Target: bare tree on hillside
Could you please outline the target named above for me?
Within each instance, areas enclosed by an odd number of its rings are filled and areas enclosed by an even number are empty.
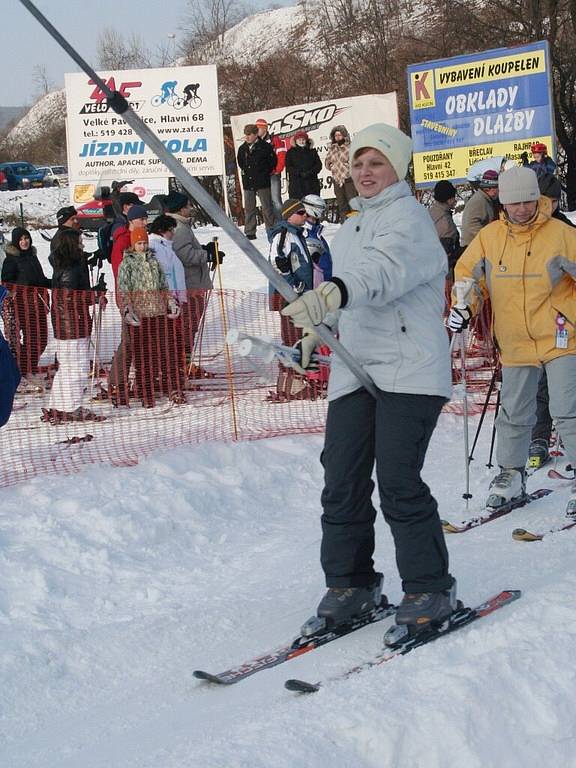
[[[313,6],[318,22],[322,52],[333,72],[335,85],[340,95],[357,95],[390,91],[398,88],[401,74],[396,61],[396,51],[404,33],[403,18],[398,0],[320,0]]]
[[[230,115],[269,109],[301,103],[305,103],[332,96],[332,74],[329,70],[311,63],[309,59],[295,52],[291,52],[279,57],[275,54],[261,58],[247,64],[232,63],[223,65],[218,68],[220,103],[226,119]]]
[[[184,27],[187,33],[185,41],[181,47],[182,54],[187,62],[191,64],[213,61],[215,56],[221,53],[224,40],[225,33],[253,11],[243,2],[235,2],[235,0],[188,0],[188,11]]]
[[[37,64],[33,67],[32,74],[32,79],[35,86],[36,94],[42,97],[49,93],[54,87],[54,83],[49,77],[46,65]]]
[[[112,27],[105,27],[100,34],[97,41],[97,66],[103,70],[118,70],[150,67],[152,62],[152,54],[140,36],[133,33],[126,39],[119,31]]]

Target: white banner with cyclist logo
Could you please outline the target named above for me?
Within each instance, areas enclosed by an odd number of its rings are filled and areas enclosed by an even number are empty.
[[[254,123],[259,118],[263,118],[268,122],[270,134],[275,134],[282,139],[287,149],[291,147],[292,136],[301,129],[307,132],[322,161],[323,169],[320,175],[321,195],[326,198],[334,197],[332,176],[323,165],[330,142],[330,132],[335,126],[344,125],[352,138],[359,130],[371,124],[381,122],[398,127],[398,111],[396,93],[392,93],[369,95],[337,99],[332,99],[293,106],[248,113],[231,117],[232,130],[236,151],[243,141],[244,125]],[[283,195],[287,196],[287,184],[283,180]]]
[[[217,69],[214,65],[203,66],[128,70],[98,73],[108,86],[124,95],[138,115],[158,136],[168,149],[193,176],[221,175],[223,171],[223,138],[218,99]],[[85,74],[65,74],[67,109],[67,150],[71,186],[95,183],[104,177],[119,180],[137,178],[142,180],[167,177],[171,174],[119,115],[109,109],[104,93]]]

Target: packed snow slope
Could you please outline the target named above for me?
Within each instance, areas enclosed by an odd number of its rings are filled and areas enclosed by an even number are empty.
[[[382,623],[228,688],[211,688],[191,677],[195,667],[217,672],[290,639],[317,604],[324,588],[318,562],[321,437],[278,438],[250,444],[208,445],[158,454],[134,468],[93,467],[72,478],[40,479],[4,491],[0,523],[0,764],[5,768],[286,768],[528,768],[576,765],[574,652],[576,641],[576,534],[570,531],[535,544],[513,542],[510,533],[515,526],[536,527],[559,519],[567,490],[559,488],[550,497],[480,529],[449,538],[452,571],[458,578],[460,597],[471,605],[504,588],[522,588],[522,600],[477,624],[386,665],[327,686],[312,697],[301,698],[282,689],[287,677],[322,680],[370,657],[381,647]],[[456,520],[464,515],[460,419],[444,416],[434,438],[425,473],[440,502],[441,514]],[[392,601],[402,597],[389,532],[379,519],[376,563],[386,574],[386,592]],[[486,434],[474,465],[472,509],[479,504],[488,481]],[[534,476],[532,488],[548,481]]]
[[[74,476],[41,478],[3,490],[0,511],[0,767],[7,768],[361,768],[576,768],[576,729],[573,707],[576,696],[576,529],[531,544],[512,541],[514,527],[534,529],[560,522],[569,489],[541,472],[530,479],[529,488],[554,487],[552,495],[486,526],[447,539],[460,598],[472,606],[506,587],[523,589],[523,598],[493,616],[386,665],[325,686],[312,697],[300,697],[283,689],[285,678],[326,679],[371,657],[381,648],[385,621],[229,688],[214,689],[192,678],[196,667],[217,672],[290,640],[313,611],[325,588],[319,565],[321,466],[321,436],[280,438],[240,444],[208,444],[159,453],[129,469],[95,465]],[[457,521],[465,517],[462,419],[444,414],[434,435],[424,473],[437,498],[442,517]],[[487,420],[472,465],[470,515],[481,507],[491,472],[487,468],[491,422]],[[402,599],[390,533],[378,518],[376,566],[386,574],[385,590],[392,602]],[[227,287],[262,289],[264,281],[223,237]]]

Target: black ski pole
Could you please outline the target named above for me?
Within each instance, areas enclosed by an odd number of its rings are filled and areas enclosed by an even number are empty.
[[[106,95],[108,107],[123,118],[126,122],[181,183],[190,195],[243,252],[289,304],[295,301],[298,295],[228,217],[201,184],[186,171],[176,157],[169,152],[156,134],[136,114],[122,94],[112,90],[30,0],[19,0],[41,25],[59,44]],[[339,342],[327,325],[321,323],[313,329],[322,340],[347,366],[362,385],[375,399],[379,399],[379,391],[369,375],[350,352]]]
[[[492,461],[495,442],[496,434],[496,422],[499,411],[500,406],[501,394],[501,387],[498,387],[497,392],[497,397],[492,432],[489,459],[489,460],[486,466],[490,468],[494,467]]]
[[[473,460],[473,456],[488,407],[498,373],[499,366],[497,364],[491,379],[477,428],[470,454],[468,458],[469,463]]]

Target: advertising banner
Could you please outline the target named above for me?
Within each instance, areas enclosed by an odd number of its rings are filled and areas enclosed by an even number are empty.
[[[548,42],[538,42],[509,49],[500,49],[411,65],[407,68],[412,138],[414,142],[414,167],[416,187],[432,186],[442,178],[456,183],[464,183],[470,166],[480,160],[494,156],[504,156],[516,160],[536,141],[546,143],[549,155],[554,156],[554,126]]]
[[[141,119],[154,131],[167,148],[193,176],[221,175],[223,171],[223,138],[218,99],[217,69],[214,65],[203,66],[128,70],[98,73],[108,86],[124,95]],[[67,146],[69,173],[72,196],[76,185],[85,189],[105,178],[109,180],[137,179],[141,186],[162,187],[166,184],[147,184],[147,180],[167,179],[171,174],[119,115],[109,110],[105,95],[85,74],[65,74],[67,113]]]
[[[286,149],[290,149],[292,137],[299,130],[306,130],[320,156],[323,166],[320,176],[321,194],[323,198],[334,198],[332,177],[324,165],[325,156],[330,144],[330,132],[334,126],[344,125],[351,137],[364,127],[379,121],[398,127],[398,113],[396,92],[384,94],[378,94],[321,101],[243,114],[231,117],[232,130],[236,152],[243,141],[244,126],[262,118],[268,122],[269,133],[280,137],[284,142]],[[287,182],[283,180],[283,197],[287,197]]]

